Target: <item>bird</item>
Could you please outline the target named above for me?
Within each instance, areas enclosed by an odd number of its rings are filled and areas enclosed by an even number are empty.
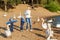
[[[10,37],[11,35],[11,31],[9,30],[5,30],[5,33],[4,33],[6,37]]]
[[[48,40],[52,39],[50,38],[53,37],[53,33],[54,33],[52,29],[51,30],[51,25],[52,24],[48,23],[48,27],[46,31],[47,39]]]
[[[48,22],[53,22],[52,18],[51,20],[48,20]]]
[[[2,16],[6,17],[7,16],[7,12],[4,12],[6,13]]]
[[[37,22],[41,21],[40,20],[38,16]]]
[[[16,19],[16,15],[14,14],[13,18]]]
[[[7,31],[6,29],[4,33],[6,37],[10,37],[11,36],[11,32],[9,28],[9,25],[7,25]]]
[[[21,11],[20,14],[17,18],[19,18],[20,20],[21,16]]]
[[[46,21],[42,18],[41,17],[42,23],[42,28],[47,29],[47,23],[44,22]]]

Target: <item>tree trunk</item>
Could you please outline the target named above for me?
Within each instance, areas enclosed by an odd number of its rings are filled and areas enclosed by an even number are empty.
[[[5,13],[7,10],[7,3],[5,1]]]
[[[32,7],[33,5],[33,0],[32,1]]]
[[[47,4],[48,4],[52,1],[54,0],[47,0]]]
[[[5,13],[7,10],[7,0],[4,0],[5,6]]]

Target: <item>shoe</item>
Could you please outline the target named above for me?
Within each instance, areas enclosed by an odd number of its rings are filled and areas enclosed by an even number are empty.
[[[29,29],[25,30],[28,31],[28,30]]]
[[[23,30],[20,31],[23,32]]]
[[[34,31],[32,29],[29,31]]]

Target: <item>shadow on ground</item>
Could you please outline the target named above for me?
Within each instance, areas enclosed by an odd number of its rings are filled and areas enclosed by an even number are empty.
[[[40,34],[35,33],[35,35],[36,35],[40,37],[42,37],[46,39],[46,37]]]
[[[42,31],[44,30],[37,28],[33,28],[33,30]]]
[[[60,30],[54,30],[55,33],[60,34]]]
[[[39,33],[37,33],[31,32],[34,34],[38,36],[46,39],[46,36],[43,35]],[[32,28],[34,29],[32,30],[43,31],[43,29],[36,28]]]
[[[16,25],[14,25],[14,29],[18,31],[20,31],[20,27]]]
[[[3,33],[1,33],[0,36],[6,38],[5,34]]]
[[[4,27],[0,27],[0,29],[6,30],[6,28]]]

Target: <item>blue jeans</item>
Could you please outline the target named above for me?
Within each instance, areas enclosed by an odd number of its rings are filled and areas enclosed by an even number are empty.
[[[21,25],[20,29],[23,30],[23,27],[25,22],[24,18],[21,18]]]
[[[10,27],[10,31],[13,32],[14,27],[13,23],[8,27]]]
[[[32,25],[31,20],[30,18],[26,18],[26,24],[27,22],[26,29],[28,29],[28,24],[30,27],[30,29],[32,29]]]
[[[21,22],[21,25],[20,30],[23,30],[24,22]]]

